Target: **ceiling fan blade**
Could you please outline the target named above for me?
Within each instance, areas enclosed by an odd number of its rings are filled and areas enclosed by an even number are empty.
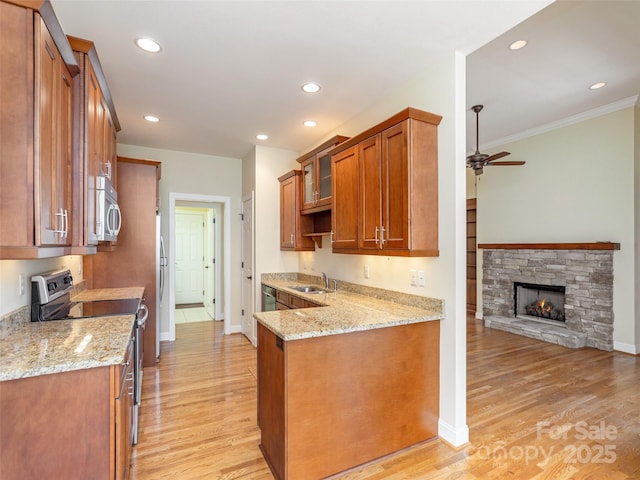
[[[490,162],[486,164],[489,166],[516,166],[523,165],[527,162],[523,161],[504,161],[500,162]]]
[[[508,155],[510,155],[510,152],[506,152],[502,151],[504,152],[497,153],[488,157],[486,160],[486,162],[491,162],[500,158],[502,158]]]

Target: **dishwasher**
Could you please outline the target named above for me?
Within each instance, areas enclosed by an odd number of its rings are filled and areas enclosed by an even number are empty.
[[[271,311],[276,311],[276,289],[266,285],[262,285],[262,312]]]

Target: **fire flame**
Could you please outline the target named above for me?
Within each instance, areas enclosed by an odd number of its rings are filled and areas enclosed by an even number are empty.
[[[551,307],[549,306],[545,307],[545,299],[543,299],[539,301],[537,305],[541,310],[541,311],[546,313],[551,311]]]

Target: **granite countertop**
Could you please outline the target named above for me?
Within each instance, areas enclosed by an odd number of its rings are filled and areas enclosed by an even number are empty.
[[[82,369],[122,364],[132,333],[135,315],[123,315],[44,322],[30,322],[15,326],[9,335],[0,340],[0,381],[3,381]]]
[[[84,290],[77,294],[72,296],[72,301],[91,301],[114,300],[137,298],[142,298],[144,294],[144,287],[124,287],[120,288],[108,288]]]
[[[304,294],[288,287],[308,283],[297,280],[265,280],[261,283],[324,306],[318,307],[253,313],[255,319],[285,341],[374,329],[427,321],[444,319],[444,309],[441,301],[425,302],[434,306],[428,308],[423,308],[365,295],[341,290],[318,294]],[[393,298],[395,292],[389,292],[388,298]]]

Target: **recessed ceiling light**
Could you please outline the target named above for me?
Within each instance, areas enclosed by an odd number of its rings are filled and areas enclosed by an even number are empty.
[[[157,53],[161,51],[161,47],[158,43],[153,40],[149,38],[136,38],[135,43],[138,47],[147,52],[152,53]]]
[[[267,140],[269,138],[268,135],[264,134],[260,134],[256,135],[256,137],[258,140]]]
[[[589,89],[594,90],[600,89],[601,88],[607,85],[607,83],[605,82],[597,82],[599,83],[595,83],[590,86]]]
[[[302,88],[303,91],[309,93],[314,93],[318,92],[321,88],[319,84],[312,82],[310,82],[303,85]]]
[[[518,40],[510,44],[509,49],[513,51],[518,50],[523,48],[527,45],[527,41],[525,40]]]
[[[159,118],[155,116],[151,115],[145,115],[144,118],[146,120],[149,122],[155,123],[159,122]]]
[[[308,120],[303,123],[305,127],[315,127],[317,124],[318,123],[312,120]]]

